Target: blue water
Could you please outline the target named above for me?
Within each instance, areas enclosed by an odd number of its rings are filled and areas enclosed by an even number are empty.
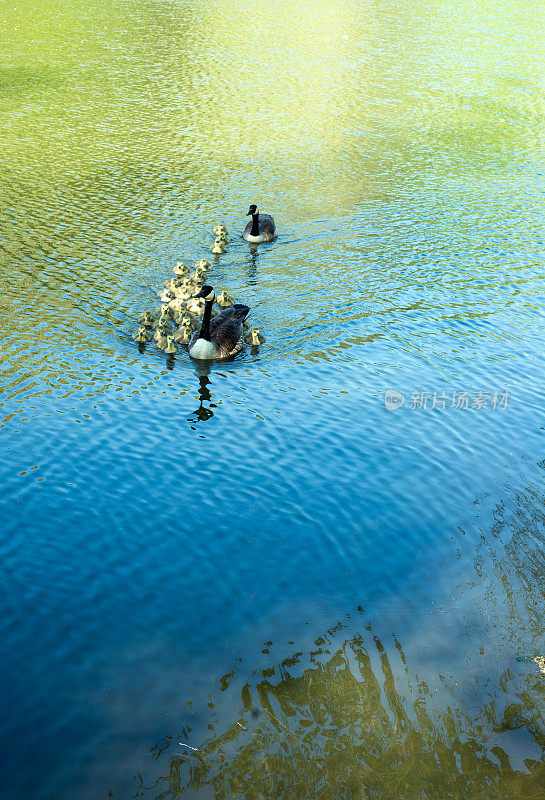
[[[543,653],[543,319],[544,309],[543,94],[525,61],[525,40],[514,41],[511,78],[480,63],[464,66],[464,49],[451,29],[440,34],[459,56],[458,72],[427,61],[415,87],[406,61],[396,72],[397,53],[429,46],[436,24],[428,18],[422,33],[415,18],[405,34],[386,3],[375,21],[384,50],[383,81],[372,88],[349,77],[375,48],[348,27],[329,83],[330,103],[320,106],[320,84],[312,83],[313,43],[301,44],[310,94],[289,108],[261,107],[257,119],[265,127],[253,156],[246,146],[253,124],[237,91],[237,63],[219,93],[214,53],[225,68],[229,57],[162,15],[168,5],[125,3],[121,16],[82,48],[33,31],[28,48],[48,44],[42,60],[62,81],[14,73],[24,97],[6,100],[4,144],[11,156],[2,181],[2,346],[0,547],[3,789],[7,798],[74,798],[178,795],[164,777],[183,728],[192,747],[225,730],[238,714],[243,686],[256,684],[258,672],[299,654],[301,676],[312,661],[313,643],[341,620],[334,642],[358,636],[383,640],[397,680],[424,682],[436,692],[434,714],[451,707],[479,721],[483,752],[501,746],[516,776],[529,774],[528,759],[540,760],[542,686],[537,664],[516,659]],[[132,338],[138,313],[149,306],[179,258],[189,265],[208,254],[212,223],[224,219],[233,237],[227,254],[216,260],[209,281],[246,302],[267,340],[256,354],[248,349],[227,364],[197,365],[182,348],[171,361],[152,344],[140,353]],[[276,216],[279,238],[254,252],[238,237],[250,201]],[[502,731],[484,711],[508,706],[523,695],[533,709],[516,730]],[[199,128],[201,110],[184,113],[194,90],[207,109],[220,101],[216,127]],[[480,797],[513,796],[499,778],[499,785],[480,784]],[[174,57],[183,41],[195,57],[195,74]],[[226,797],[204,777],[194,797]],[[390,389],[403,394],[404,407],[388,411],[384,397]],[[24,40],[10,50],[14,62],[31,63]],[[100,134],[100,114],[117,108],[117,122]],[[161,55],[147,79],[142,74],[155,41]],[[233,51],[242,57],[249,46],[229,27]],[[152,94],[158,127],[139,128],[151,113]],[[480,79],[481,101],[467,86],[472,74]],[[288,94],[302,77],[295,71],[286,78]],[[93,68],[101,78],[84,93]],[[278,70],[274,47],[263,56]],[[26,140],[17,128],[29,114]],[[400,662],[392,636],[406,651]]]

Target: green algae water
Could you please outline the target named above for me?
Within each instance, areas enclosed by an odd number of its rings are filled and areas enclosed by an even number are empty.
[[[545,89],[543,9],[539,3],[294,2],[211,4],[157,0],[85,3],[57,1],[0,7],[0,289],[0,478],[0,623],[2,790],[7,800],[172,799],[539,800],[545,796],[545,679],[538,656],[545,655],[544,353],[545,271]],[[158,305],[156,294],[178,262],[210,257],[211,225],[222,220],[230,230],[229,251],[215,260],[208,281],[251,306],[250,320],[267,340],[226,363],[193,363],[183,347],[170,359],[152,344],[140,350],[133,340],[138,312]],[[279,236],[273,243],[253,250],[239,238],[250,203],[275,216]]]

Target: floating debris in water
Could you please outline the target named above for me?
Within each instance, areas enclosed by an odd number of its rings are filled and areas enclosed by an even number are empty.
[[[536,656],[532,659],[538,666],[541,672],[545,674],[545,656]]]
[[[524,656],[517,656],[516,659],[517,662],[530,663],[536,663],[538,666],[541,672],[545,674],[545,655],[538,655],[534,656],[530,655],[526,655]]]

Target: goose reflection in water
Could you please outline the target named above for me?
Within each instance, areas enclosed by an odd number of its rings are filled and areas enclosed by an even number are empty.
[[[200,402],[199,407],[188,417],[188,421],[193,422],[206,421],[214,416],[213,408],[217,408],[217,404],[211,402],[212,395],[209,389],[210,382],[210,368],[209,364],[204,363],[196,366],[195,371],[199,380],[199,391],[198,398]],[[203,405],[207,402],[208,406]]]
[[[257,284],[258,274],[258,267],[259,253],[257,245],[252,245],[245,263],[246,279],[247,285],[254,286]]]

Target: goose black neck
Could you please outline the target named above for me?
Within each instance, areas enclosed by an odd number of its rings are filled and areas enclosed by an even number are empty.
[[[211,341],[210,332],[210,323],[212,311],[213,300],[205,300],[205,308],[203,316],[203,320],[200,328],[199,337],[208,341]]]
[[[259,214],[257,211],[256,213],[252,215],[252,223],[251,236],[255,236],[259,235]]]

